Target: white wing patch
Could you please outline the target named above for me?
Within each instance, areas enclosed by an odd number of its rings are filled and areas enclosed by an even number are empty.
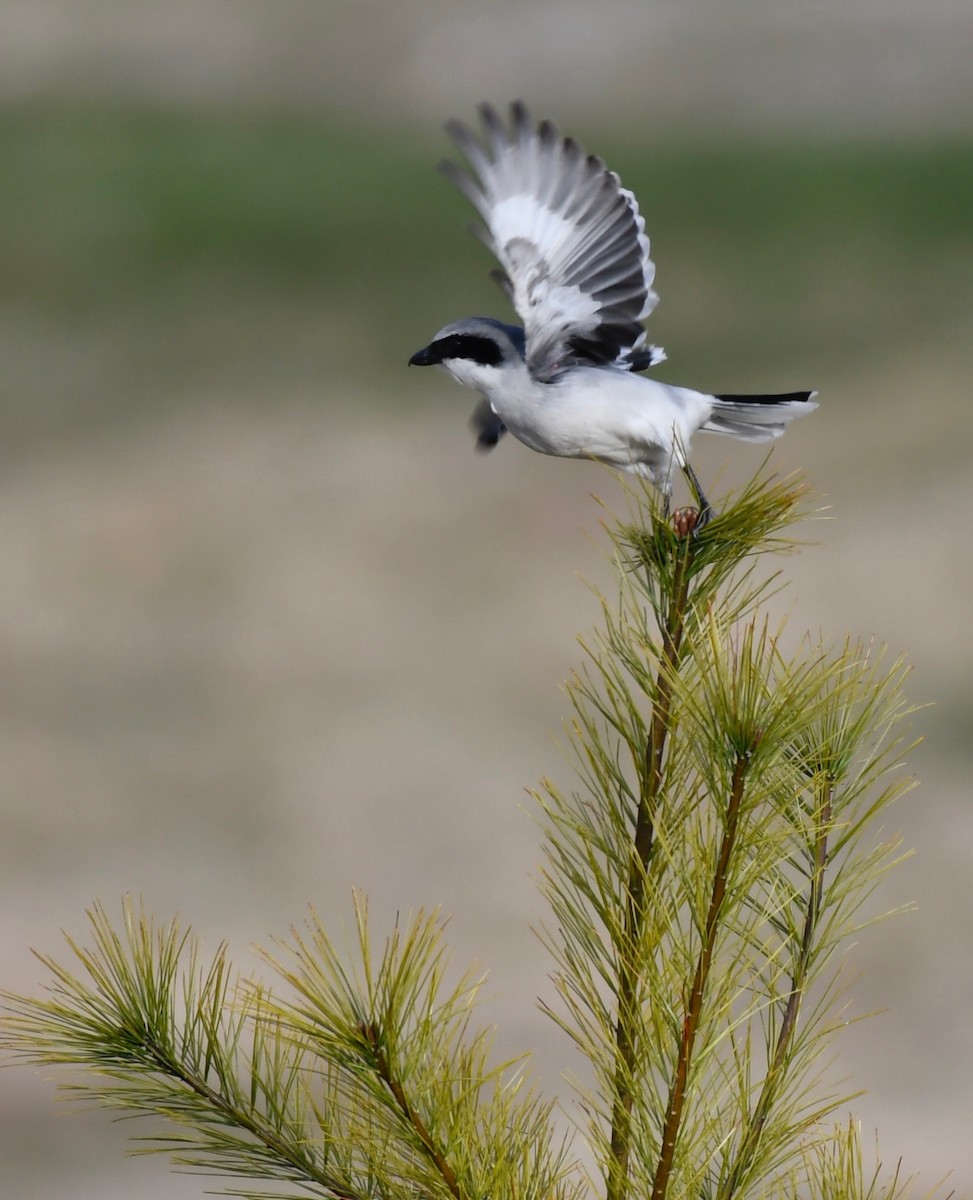
[[[575,223],[552,210],[533,196],[520,194],[508,197],[500,201],[489,211],[490,233],[498,248],[506,247],[511,242],[522,240],[531,242],[541,257],[553,265],[557,264],[565,246],[570,244],[576,233]]]
[[[514,307],[535,331],[575,329],[590,333],[597,328],[600,303],[580,287],[556,282],[563,273],[564,250],[571,248],[576,231],[575,225],[529,195],[517,195],[503,200],[490,213],[490,228],[497,255],[512,285]]]

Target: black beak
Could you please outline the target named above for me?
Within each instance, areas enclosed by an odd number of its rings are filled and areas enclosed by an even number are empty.
[[[431,347],[428,346],[416,352],[409,360],[409,365],[425,366],[434,365],[442,360],[434,354]]]

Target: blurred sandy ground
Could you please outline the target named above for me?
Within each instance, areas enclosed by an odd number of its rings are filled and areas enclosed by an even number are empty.
[[[594,491],[611,501],[615,484],[596,466],[548,461],[513,443],[487,458],[473,456],[458,396],[438,377],[409,381],[401,406],[329,381],[268,406],[258,395],[205,393],[176,407],[148,380],[138,420],[49,439],[6,459],[0,481],[2,842],[2,985],[33,993],[46,978],[27,947],[60,953],[59,929],[82,932],[84,906],[133,891],[161,918],[177,912],[213,945],[226,936],[241,967],[254,962],[249,947],[300,921],[309,901],[330,924],[348,917],[351,887],[368,891],[379,930],[402,908],[442,905],[459,963],[474,958],[489,968],[501,1051],[535,1048],[538,1071],[552,1089],[573,1058],[533,1001],[550,993],[545,959],[528,927],[543,916],[532,880],[539,838],[523,807],[524,789],[546,772],[568,779],[555,739],[567,706],[559,686],[579,657],[575,638],[596,616],[584,579],[607,583]],[[968,61],[956,49],[973,20],[963,4],[814,6],[725,5],[716,24],[703,4],[610,5],[622,28],[612,32],[606,9],[556,2],[530,7],[511,50],[507,6],[425,5],[42,3],[0,3],[0,60],[7,98],[100,93],[166,102],[299,103],[368,121],[392,98],[403,123],[439,119],[483,96],[529,94],[558,115],[595,106],[609,128],[614,104],[705,127],[827,129],[836,119],[862,135],[969,129]],[[877,636],[915,663],[911,698],[936,704],[915,719],[928,741],[909,762],[923,783],[892,816],[917,854],[880,891],[879,908],[918,901],[918,911],[865,933],[849,964],[854,1012],[889,1010],[840,1039],[838,1071],[869,1091],[853,1108],[891,1165],[898,1157],[929,1186],[952,1167],[958,1194],[973,1192],[973,1027],[970,1022],[973,813],[969,804],[973,570],[969,313],[935,345],[913,345],[904,326],[899,351],[815,383],[823,389],[820,412],[794,428],[773,456],[777,471],[803,467],[833,517],[806,527],[815,544],[783,565],[794,584],[778,603],[797,628]],[[45,1200],[201,1196],[208,1181],[172,1176],[164,1162],[123,1159],[125,1133],[104,1115],[55,1112],[50,1084],[21,1069],[0,1073],[0,1191]],[[700,438],[698,470],[721,489],[748,476],[762,455],[732,442]]]

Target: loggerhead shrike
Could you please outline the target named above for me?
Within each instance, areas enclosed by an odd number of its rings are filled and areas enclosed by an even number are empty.
[[[673,462],[685,473],[700,503],[700,524],[712,514],[687,457],[692,434],[700,428],[758,443],[778,437],[791,419],[817,408],[809,391],[772,395],[710,395],[646,378],[638,373],[666,358],[661,348],[647,345],[642,323],[658,301],[652,286],[655,270],[637,201],[598,157],[586,155],[575,139],[562,137],[550,120],[535,125],[523,103],[513,103],[509,129],[491,105],[481,104],[482,141],[457,120],[445,127],[470,167],[469,173],[450,160],[440,166],[481,215],[484,225],[473,228],[501,265],[493,272],[523,323],[523,328],[486,317],[467,318],[448,324],[410,359],[410,365],[442,365],[454,379],[482,394],[472,419],[480,448],[492,449],[506,430],[534,450],[548,455],[594,459],[647,478],[662,491],[668,511]]]

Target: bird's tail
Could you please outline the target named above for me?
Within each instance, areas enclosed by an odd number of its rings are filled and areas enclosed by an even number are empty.
[[[713,412],[708,420],[702,425],[702,429],[732,436],[746,441],[761,442],[779,437],[791,420],[814,410],[817,406],[813,399],[817,392],[801,391],[774,395],[740,395],[726,394],[714,396]]]

